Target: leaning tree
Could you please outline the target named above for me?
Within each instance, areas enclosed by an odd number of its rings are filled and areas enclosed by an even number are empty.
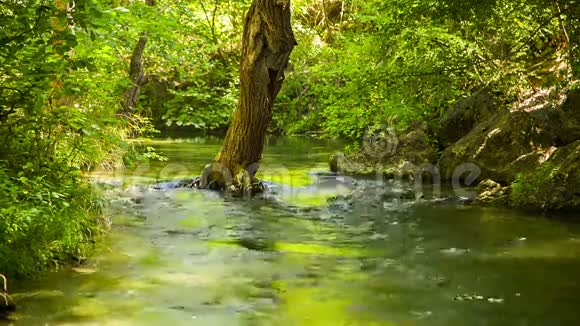
[[[207,166],[201,179],[201,187],[208,187],[214,189],[226,189],[238,192],[251,190],[255,184],[255,177],[261,157],[267,131],[272,119],[272,112],[275,99],[281,88],[284,78],[284,71],[287,65],[292,50],[297,44],[290,24],[290,0],[253,0],[245,20],[242,44],[242,52],[240,74],[240,95],[234,116],[225,138],[223,146],[211,165]]]

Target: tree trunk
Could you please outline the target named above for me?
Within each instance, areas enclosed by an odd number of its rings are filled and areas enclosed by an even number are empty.
[[[121,105],[124,113],[131,113],[137,104],[139,96],[140,96],[141,88],[146,84],[147,80],[145,73],[143,62],[143,53],[148,40],[148,32],[144,32],[139,39],[135,48],[132,54],[130,65],[129,74],[132,85],[125,91]],[[155,6],[155,0],[145,0],[146,4],[151,7]]]
[[[148,39],[147,33],[144,33],[139,39],[131,58],[129,74],[132,84],[125,92],[123,98],[122,107],[124,113],[130,113],[136,105],[140,94],[141,89],[145,84],[147,79],[146,78],[142,58],[144,49],[147,43]]]
[[[297,44],[290,23],[290,0],[253,0],[245,20],[243,37],[240,76],[240,96],[231,126],[228,130],[223,146],[215,159],[213,164],[207,168],[202,177],[201,186],[214,189],[249,190],[261,159],[266,134],[272,119],[272,112],[275,99],[281,88],[284,78],[284,71],[287,65],[292,48]]]

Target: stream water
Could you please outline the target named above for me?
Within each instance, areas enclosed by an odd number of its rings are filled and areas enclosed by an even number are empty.
[[[260,178],[275,182],[277,195],[249,200],[228,200],[215,193],[186,189],[154,190],[140,185],[196,175],[219,149],[220,139],[160,139],[152,143],[170,160],[141,166],[121,174],[96,174],[96,178],[118,185],[107,191],[114,201],[109,210],[113,222],[111,235],[97,245],[95,255],[81,268],[50,273],[41,279],[14,285],[13,291],[19,306],[13,325],[410,325],[580,325],[580,224],[507,210],[471,207],[454,201],[401,200],[364,191],[355,196],[342,196],[351,191],[352,182],[326,182],[312,173],[327,170],[327,158],[339,145],[301,138],[269,139]],[[395,184],[376,183],[374,187],[395,188]],[[346,200],[333,201],[337,196]]]

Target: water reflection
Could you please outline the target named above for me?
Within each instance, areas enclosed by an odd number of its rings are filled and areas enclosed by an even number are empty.
[[[284,161],[288,170],[299,177],[297,182],[281,186],[294,191],[292,196],[278,196],[247,201],[227,200],[215,193],[189,190],[146,191],[139,194],[139,201],[131,200],[136,193],[113,190],[113,232],[83,269],[49,274],[46,278],[21,285],[15,296],[22,307],[16,316],[18,325],[161,325],[457,325],[573,325],[578,323],[580,255],[580,226],[499,209],[484,209],[452,204],[436,204],[430,201],[400,200],[384,193],[355,194],[343,201],[331,199],[344,194],[337,190],[308,188],[314,177],[308,171],[323,168],[330,147],[302,139],[272,141],[265,157],[267,164]],[[219,140],[198,141],[162,141],[155,143],[174,163],[203,165],[219,148]],[[157,180],[161,166],[142,176],[150,181]]]

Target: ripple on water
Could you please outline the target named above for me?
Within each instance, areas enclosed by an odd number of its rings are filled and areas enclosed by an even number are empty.
[[[301,139],[276,142],[266,152],[262,175],[277,177],[286,184],[278,183],[277,193],[271,197],[245,201],[225,200],[220,194],[184,189],[158,191],[139,186],[120,191],[114,183],[108,191],[115,199],[109,211],[113,220],[113,230],[109,238],[100,243],[94,256],[80,269],[49,274],[43,279],[20,284],[13,297],[20,303],[19,325],[55,324],[60,325],[471,325],[578,324],[580,252],[580,226],[504,210],[473,208],[447,199],[433,200],[412,198],[406,194],[404,185],[375,183],[367,180],[354,180],[354,190],[328,188],[328,177],[321,186],[310,169],[324,169],[332,147]],[[162,141],[155,144],[175,163],[204,166],[219,149],[219,139],[200,141]],[[167,179],[189,176],[153,163],[156,171],[140,171],[135,180],[157,181],[161,170]],[[278,174],[283,168],[290,172],[284,176]],[[286,167],[274,164],[287,161]]]

